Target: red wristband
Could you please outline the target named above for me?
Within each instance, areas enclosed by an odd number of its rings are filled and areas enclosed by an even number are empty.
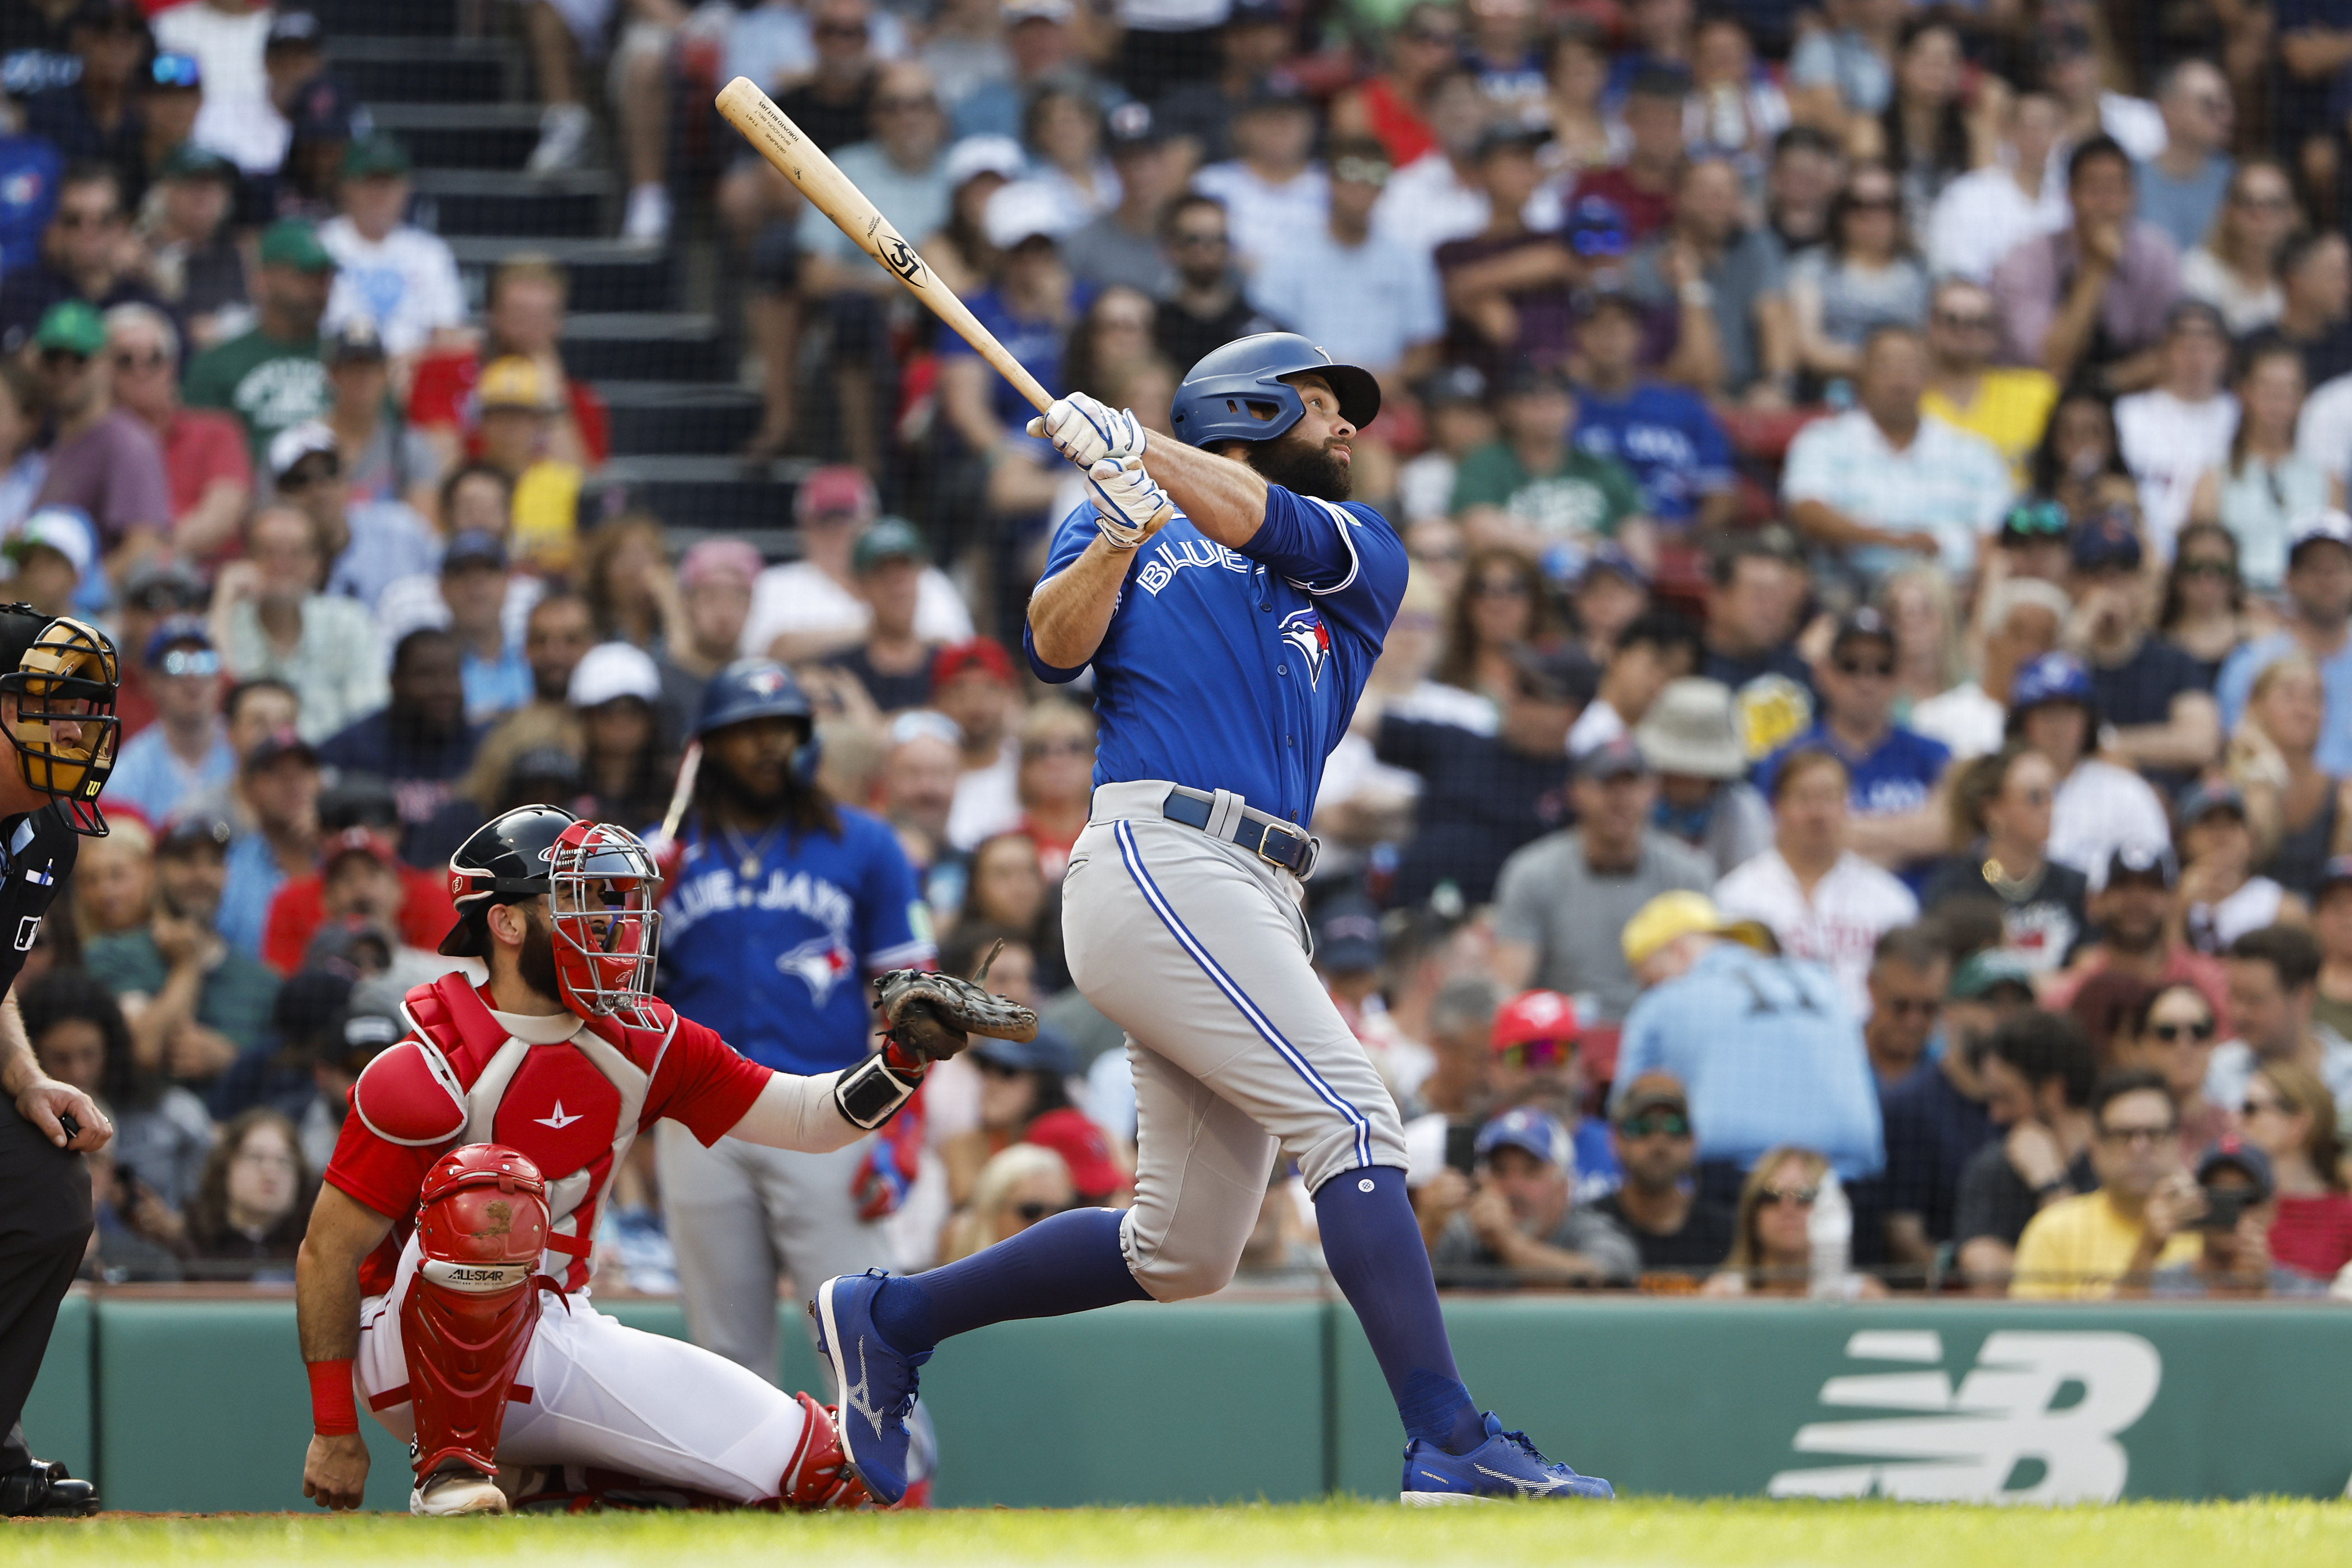
[[[919,1079],[925,1073],[929,1064],[926,1058],[906,1049],[895,1037],[886,1034],[883,1037],[883,1057],[886,1067],[901,1078]]]
[[[352,1379],[352,1358],[306,1363],[310,1387],[314,1433],[326,1436],[353,1435],[359,1431]]]

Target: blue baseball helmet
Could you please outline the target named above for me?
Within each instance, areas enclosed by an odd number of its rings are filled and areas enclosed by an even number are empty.
[[[2088,708],[2095,704],[2088,670],[2080,659],[2070,654],[2053,652],[2034,659],[2017,674],[2011,686],[2010,707],[2013,716],[2035,707],[2057,701],[2072,701]]]
[[[776,661],[757,658],[740,659],[722,668],[706,686],[693,734],[698,740],[735,724],[765,718],[799,719],[808,732],[793,757],[793,773],[803,785],[814,781],[821,757],[813,704],[790,670]]]
[[[1186,374],[1172,403],[1171,424],[1177,437],[1198,448],[1231,439],[1253,442],[1277,439],[1304,416],[1306,406],[1297,389],[1281,378],[1310,372],[1323,376],[1338,397],[1341,416],[1360,431],[1378,416],[1381,395],[1376,378],[1359,367],[1336,364],[1327,352],[1296,333],[1276,332],[1243,337],[1221,346],[1200,360]]]

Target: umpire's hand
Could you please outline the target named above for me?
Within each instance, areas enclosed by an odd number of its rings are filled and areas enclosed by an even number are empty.
[[[80,1089],[44,1076],[37,1076],[21,1089],[15,1100],[17,1111],[58,1147],[85,1153],[101,1149],[113,1137],[114,1127],[88,1094]],[[69,1133],[61,1119],[70,1117],[77,1130]]]

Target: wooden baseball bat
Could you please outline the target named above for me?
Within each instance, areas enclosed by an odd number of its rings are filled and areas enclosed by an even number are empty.
[[[715,103],[720,114],[829,219],[970,344],[1042,414],[1049,406],[1053,396],[993,336],[881,215],[866,195],[752,81],[738,76],[719,93]]]

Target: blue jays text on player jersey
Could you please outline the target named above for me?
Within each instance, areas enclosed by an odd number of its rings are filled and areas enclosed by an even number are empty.
[[[742,1055],[773,1069],[810,1075],[853,1065],[868,1054],[871,1016],[866,980],[872,972],[928,962],[935,953],[911,868],[891,829],[871,815],[842,807],[842,835],[775,833],[761,854],[757,876],[744,879],[735,847],[698,819],[687,831],[684,860],[663,902],[662,994],[679,1013],[712,1028]]]
[[[1163,779],[1203,791],[1230,790],[1269,815],[1303,824],[1311,815],[1324,765],[1346,728],[1402,595],[1409,565],[1394,529],[1369,506],[1316,500],[1271,486],[1264,522],[1244,549],[1236,552],[1206,537],[1181,512],[1135,553],[1107,634],[1093,658],[1098,734],[1095,784]],[[1089,503],[1073,511],[1057,528],[1044,576],[1065,571],[1097,535]],[[1033,667],[1048,681],[1067,682],[1079,672],[1044,665],[1024,626],[1024,643]]]

